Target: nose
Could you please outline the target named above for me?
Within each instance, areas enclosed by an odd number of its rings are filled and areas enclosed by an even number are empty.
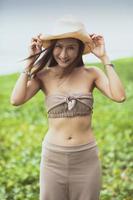
[[[60,53],[60,58],[64,60],[67,59],[68,56],[67,51],[65,48],[63,48]]]

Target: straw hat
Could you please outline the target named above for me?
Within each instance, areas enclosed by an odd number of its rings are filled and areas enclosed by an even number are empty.
[[[55,24],[55,26],[52,34],[48,34],[44,35],[42,34],[40,35],[40,39],[41,39],[43,43],[43,47],[46,48],[51,44],[51,40],[58,39],[69,38],[73,38],[81,40],[84,44],[85,46],[83,54],[86,54],[91,52],[91,48],[92,50],[94,48],[94,44],[89,34],[86,30],[84,24],[75,18],[74,18],[71,16],[66,16],[66,17],[59,19]]]

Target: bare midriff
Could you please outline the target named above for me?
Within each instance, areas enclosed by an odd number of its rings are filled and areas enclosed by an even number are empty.
[[[45,136],[46,140],[51,143],[59,145],[67,146],[76,145],[86,144],[90,142],[95,140],[94,134],[93,134],[91,126],[91,116],[89,115],[85,116],[81,116],[62,118],[49,118],[48,120],[49,124],[49,128]]]
[[[64,146],[69,146],[86,144],[90,142],[95,140],[95,139],[91,126],[91,121],[92,115],[90,114],[91,115],[81,116],[68,117],[56,118],[48,118],[48,130],[45,136],[46,140],[51,143]],[[75,93],[79,93],[81,92],[87,94],[85,93],[93,92],[94,84],[93,85],[94,80],[91,68],[89,69],[84,68],[86,67],[74,68],[73,72],[70,73],[70,76],[62,78],[58,77],[58,69],[53,67],[45,71],[44,76],[43,75],[41,79],[44,86],[44,94],[47,95],[62,93],[68,93],[72,94]]]

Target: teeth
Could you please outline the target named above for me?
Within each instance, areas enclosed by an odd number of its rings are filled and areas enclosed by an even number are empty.
[[[61,62],[65,63],[69,61],[69,60],[64,61],[60,60]]]

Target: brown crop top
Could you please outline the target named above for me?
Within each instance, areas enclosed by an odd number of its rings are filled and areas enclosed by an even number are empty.
[[[93,98],[92,93],[88,92],[90,93],[82,93],[64,94],[59,94],[47,95],[45,98],[45,102],[46,108],[48,115],[49,118],[53,118],[68,117],[81,116],[85,115],[89,115],[92,113],[93,109]]]

